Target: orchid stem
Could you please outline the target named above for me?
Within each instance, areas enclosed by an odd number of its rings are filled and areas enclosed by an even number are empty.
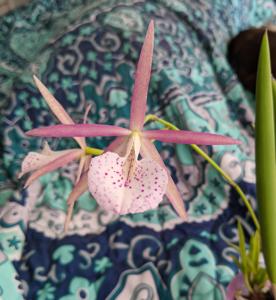
[[[258,220],[254,211],[249,201],[244,193],[237,183],[233,181],[233,180],[226,172],[221,169],[217,163],[200,148],[196,145],[194,144],[190,144],[191,148],[198,154],[202,157],[216,169],[222,176],[236,191],[240,196],[243,202],[247,208],[252,218],[255,225],[259,231],[260,227]],[[181,130],[171,123],[160,118],[154,115],[148,114],[145,119],[145,123],[151,121],[153,121],[158,122],[166,127],[171,130]]]
[[[86,155],[90,155],[97,156],[103,154],[104,151],[101,149],[89,147],[86,147],[85,149],[85,153]]]

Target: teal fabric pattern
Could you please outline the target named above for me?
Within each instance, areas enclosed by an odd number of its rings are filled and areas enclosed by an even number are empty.
[[[62,230],[67,208],[66,200],[73,186],[77,164],[71,164],[51,174],[47,174],[27,189],[23,189],[24,179],[17,179],[22,160],[31,151],[37,151],[43,147],[43,139],[27,137],[24,132],[34,127],[57,124],[34,84],[31,75],[36,74],[62,104],[77,123],[81,123],[86,106],[93,105],[87,120],[91,123],[101,123],[128,126],[129,108],[135,68],[148,23],[153,18],[155,22],[155,41],[152,74],[148,99],[148,112],[156,114],[183,129],[224,134],[242,140],[241,146],[202,147],[243,189],[256,209],[255,192],[254,133],[251,125],[254,121],[254,98],[242,88],[227,60],[227,42],[242,30],[270,22],[276,14],[276,3],[271,0],[215,0],[211,1],[175,0],[144,1],[140,0],[83,0],[55,1],[37,0],[0,18],[0,136],[0,300],[31,299],[43,300],[104,299],[166,299],[219,300],[225,298],[225,288],[237,271],[230,256],[235,253],[226,242],[237,242],[236,222],[239,218],[250,234],[253,225],[247,212],[236,193],[212,167],[185,145],[157,144],[158,148],[180,191],[190,219],[185,223],[178,217],[166,198],[157,209],[133,215],[117,216],[100,208],[88,192],[81,196],[76,204],[72,221],[66,235]],[[58,150],[76,146],[73,139],[47,139],[52,149]],[[103,148],[112,140],[108,138],[87,139],[89,146]],[[147,127],[156,128],[151,122]]]

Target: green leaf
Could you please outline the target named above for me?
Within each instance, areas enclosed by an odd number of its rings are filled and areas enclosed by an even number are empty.
[[[261,246],[259,245],[261,244],[260,235],[259,231],[257,230],[250,238],[250,239],[249,258],[253,265],[253,269],[252,272],[255,273],[257,272],[259,264],[259,260],[260,250]]]
[[[246,260],[247,265],[246,268],[249,275],[252,276],[253,273],[254,275],[254,268],[255,270],[254,265],[252,259],[251,261],[249,254],[247,257],[247,262]]]
[[[275,154],[275,147],[274,110],[272,90],[272,84],[269,46],[267,33],[265,33],[261,45],[258,66],[256,90],[256,176],[257,194],[259,213],[259,217],[261,226],[262,248],[269,276],[272,283],[276,283],[276,257],[275,253],[276,245],[276,181]]]
[[[246,245],[244,232],[241,224],[239,220],[238,221],[238,231],[239,241],[239,245],[240,251],[239,249],[241,260],[240,265],[241,263],[241,268],[240,268],[243,274],[244,280],[246,286],[251,293],[252,290],[251,283],[249,279],[250,277],[250,262],[247,257],[246,249]]]
[[[254,284],[258,285],[259,288],[262,288],[265,284],[268,278],[268,276],[267,272],[265,268],[260,268],[258,271],[258,272],[255,276],[253,280]]]
[[[239,253],[239,247],[231,242],[227,241],[226,242],[227,244],[234,249]]]
[[[276,81],[273,77],[272,79],[272,90],[273,98],[274,114],[274,132],[276,132]],[[275,140],[275,144],[276,146],[276,142]],[[276,139],[276,136],[275,137]]]
[[[241,264],[236,256],[232,255],[228,255],[232,258],[233,261],[240,270],[242,268]]]

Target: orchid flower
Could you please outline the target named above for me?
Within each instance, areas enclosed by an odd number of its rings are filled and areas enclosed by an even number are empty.
[[[73,137],[82,149],[76,148],[68,150],[58,151],[52,151],[47,143],[44,144],[44,147],[41,153],[31,152],[27,154],[22,163],[21,170],[19,177],[23,176],[25,174],[30,172],[35,171],[29,178],[24,186],[27,187],[39,177],[47,173],[55,170],[67,164],[76,159],[80,158],[80,163],[78,172],[76,182],[78,182],[85,164],[86,157],[85,156],[86,143],[84,137]],[[66,112],[62,106],[54,97],[38,78],[34,75],[34,80],[39,90],[53,113],[58,119],[62,124],[75,124],[71,118]],[[86,118],[87,112],[85,112],[85,120]]]
[[[131,102],[130,125],[128,129],[117,126],[94,124],[60,125],[34,129],[27,132],[28,136],[55,137],[81,137],[114,136],[118,137],[107,147],[104,154],[97,157],[92,158],[87,177],[89,190],[99,204],[108,210],[121,214],[142,212],[148,209],[156,208],[166,194],[178,214],[184,219],[186,218],[185,208],[180,194],[152,141],[157,140],[169,143],[209,145],[230,144],[239,144],[240,142],[229,137],[214,134],[185,131],[161,130],[143,130],[146,108],[147,94],[150,80],[154,41],[154,24],[152,20],[149,25],[138,63]],[[140,154],[142,159],[138,160]]]
[[[69,207],[65,227],[67,227],[69,220],[70,220],[74,204],[78,197],[88,189],[87,180],[85,188],[83,186],[83,180],[80,180],[83,173],[87,172],[91,156],[86,154],[87,148],[85,138],[81,137],[73,137],[79,145],[81,149],[77,148],[59,151],[52,151],[46,141],[41,153],[33,152],[28,153],[24,159],[21,166],[21,171],[19,175],[19,178],[26,174],[26,173],[33,172],[26,182],[24,187],[26,188],[42,175],[46,174],[66,165],[75,160],[80,159],[79,166],[76,178],[76,184],[70,195],[69,194],[68,203]],[[41,81],[35,76],[34,77],[35,83],[53,113],[62,124],[75,124],[74,122],[62,106],[49,91]],[[83,122],[86,123],[88,113],[91,107],[91,105],[86,108]],[[79,195],[79,186],[83,187]]]

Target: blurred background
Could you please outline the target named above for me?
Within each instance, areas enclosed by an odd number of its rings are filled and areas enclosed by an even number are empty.
[[[4,15],[5,14],[11,10],[16,8],[20,6],[29,2],[29,0],[0,0],[0,15]]]
[[[243,31],[251,28],[264,26],[275,19],[276,7],[274,0],[104,0],[0,0],[0,275],[0,298],[6,300],[21,299],[20,294],[31,300],[116,299],[190,299],[221,300],[225,298],[224,289],[238,270],[233,263],[227,242],[237,242],[236,222],[240,219],[250,233],[252,225],[249,215],[235,192],[216,171],[186,145],[158,144],[158,149],[179,189],[189,215],[189,222],[181,221],[165,197],[157,209],[134,215],[118,216],[103,210],[87,191],[80,197],[75,206],[73,218],[68,233],[64,234],[63,225],[67,209],[66,200],[74,186],[77,163],[69,165],[43,177],[27,189],[22,189],[26,178],[18,179],[22,161],[30,151],[40,152],[44,144],[44,139],[26,137],[25,132],[35,127],[58,124],[33,82],[32,75],[36,74],[64,107],[75,122],[81,123],[86,106],[92,105],[88,118],[89,123],[111,124],[126,127],[129,121],[129,105],[132,91],[135,68],[148,24],[152,18],[155,23],[155,39],[152,72],[148,98],[148,111],[173,123],[181,129],[204,132],[214,132],[240,139],[243,145],[235,147],[202,147],[240,186],[255,206],[254,133],[252,126],[254,119],[254,97],[241,83],[237,72],[230,64],[227,55],[229,42]],[[47,139],[53,151],[77,147],[72,139]],[[110,140],[104,138],[86,139],[89,146],[105,148]],[[244,39],[243,35],[233,49],[232,57],[237,58],[239,53],[253,53],[248,51],[241,51]],[[243,58],[233,64],[239,66]],[[147,128],[157,128],[154,123]]]

